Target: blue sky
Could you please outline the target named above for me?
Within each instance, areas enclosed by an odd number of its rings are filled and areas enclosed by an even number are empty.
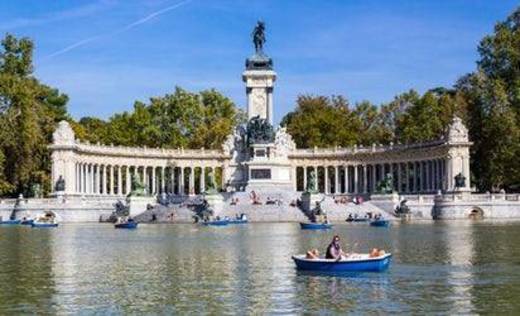
[[[114,113],[132,109],[134,100],[147,101],[149,97],[163,95],[173,90],[175,85],[194,91],[215,88],[231,98],[240,106],[245,106],[245,89],[241,80],[245,60],[253,51],[250,34],[257,19],[265,20],[267,29],[266,52],[273,58],[278,77],[275,90],[275,121],[279,121],[285,113],[293,109],[298,94],[346,95],[352,103],[368,100],[377,104],[390,101],[396,95],[412,88],[422,92],[432,87],[451,86],[459,76],[474,69],[477,56],[476,48],[480,39],[492,31],[495,23],[503,19],[518,5],[517,1],[462,0],[414,1],[358,1],[204,0],[103,0],[81,1],[1,0],[0,5],[0,32],[31,37],[36,42],[35,61],[36,77],[70,95],[69,110],[76,119],[85,116],[109,117]]]

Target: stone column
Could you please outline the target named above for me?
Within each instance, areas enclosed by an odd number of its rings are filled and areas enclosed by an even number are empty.
[[[201,167],[200,182],[200,193],[204,193],[206,189],[205,178],[205,167]]]
[[[358,172],[358,165],[354,165],[354,193],[357,194],[359,193],[359,189]]]
[[[335,176],[335,186],[334,193],[336,194],[340,193],[339,186],[339,166],[336,165],[334,168]]]
[[[410,169],[409,162],[406,162],[405,165],[405,192],[408,193],[411,191],[410,188]]]
[[[99,174],[101,174],[99,179],[100,181],[101,188],[100,192],[102,195],[106,195],[106,166],[104,165],[100,165],[100,169],[101,173]]]
[[[154,165],[152,168],[152,178],[151,189],[151,193],[152,195],[156,194],[156,182],[157,184],[156,177],[156,168]]]
[[[418,170],[419,182],[419,186],[418,190],[419,192],[423,192],[424,190],[424,183],[423,178],[424,180],[424,174],[423,161],[419,161],[418,164]]]
[[[430,160],[430,191],[434,191],[434,185],[435,173],[434,164],[434,160]]]
[[[402,192],[402,164],[403,163],[399,162],[397,164],[397,192]]]
[[[372,174],[371,193],[374,193],[376,191],[377,173],[377,166],[376,164],[372,164]]]
[[[126,166],[125,168],[126,186],[125,194],[128,195],[130,193],[131,189],[131,181],[130,170],[130,166]]]
[[[180,193],[181,195],[185,195],[184,184],[184,167],[180,167],[180,181],[179,185]]]
[[[433,185],[432,188],[435,193],[437,189],[437,171],[438,173],[437,166],[437,160],[435,159],[433,160],[432,161],[433,176],[432,183]]]
[[[174,194],[175,192],[175,167],[170,167],[170,188],[169,192],[170,194]]]
[[[305,165],[303,168],[303,191],[306,191],[307,185],[307,168]]]
[[[192,167],[190,167],[189,180],[189,193],[190,195],[194,194],[194,168]]]
[[[84,193],[85,185],[84,180],[85,182],[85,173],[84,168],[85,170],[85,166],[82,162],[80,165],[80,192],[83,193]]]
[[[86,194],[90,194],[90,164],[86,164],[85,169],[85,192]]]
[[[95,186],[95,194],[99,194],[100,192],[100,176],[101,174],[100,169],[100,165],[98,164],[96,164],[96,172],[95,179],[96,177]]]
[[[110,172],[110,176],[109,189],[111,195],[113,195],[115,194],[114,187],[114,166],[112,165],[111,164],[109,168]]]
[[[118,170],[117,183],[117,193],[118,195],[122,195],[122,167],[119,165],[117,169]]]
[[[348,170],[349,166],[347,165],[346,165],[342,167],[344,167],[344,190],[347,195],[349,192],[349,174]]]
[[[363,171],[363,193],[367,193],[368,189],[368,182],[367,165],[362,165]]]
[[[426,184],[426,191],[430,192],[429,191],[431,190],[430,184],[431,186],[431,181],[430,166],[430,162],[428,159],[425,163],[426,167],[426,178],[425,176]]]
[[[318,168],[315,166],[313,167],[315,176],[314,180],[315,178],[314,182],[316,190],[318,190]]]
[[[324,193],[327,194],[329,193],[329,181],[328,166],[325,166],[324,169]]]
[[[77,169],[78,174],[77,179],[77,193],[81,193],[81,163],[78,163],[77,165],[78,171]]]

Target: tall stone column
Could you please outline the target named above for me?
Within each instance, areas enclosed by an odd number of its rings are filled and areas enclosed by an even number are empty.
[[[368,189],[368,175],[367,165],[362,165],[363,171],[363,193],[367,193]]]
[[[81,182],[80,187],[80,191],[81,193],[85,193],[85,187],[86,189],[85,180],[85,164],[83,163],[81,163],[80,168],[80,180]]]
[[[430,160],[428,160],[425,162],[426,168],[426,178],[425,176],[426,184],[426,191],[430,192],[431,190],[431,165]]]
[[[273,104],[272,97],[274,82],[276,79],[276,73],[272,70],[264,67],[262,68],[251,67],[253,68],[248,68],[243,74],[243,80],[246,84],[247,102],[247,108],[248,120],[256,116],[267,120],[271,125],[273,121],[272,113],[273,109]],[[251,63],[252,65],[256,63]]]
[[[181,195],[185,195],[184,184],[185,183],[184,180],[185,179],[184,174],[184,167],[181,167],[180,170],[180,184],[179,182],[180,193]]]
[[[114,187],[114,167],[115,166],[111,165],[109,167],[110,176],[109,187],[109,191],[111,195],[113,195],[115,194]]]
[[[419,161],[418,163],[418,167],[419,185],[418,189],[419,192],[423,192],[424,190],[424,180],[423,182],[424,176],[424,169],[423,167],[424,163],[423,161]]]
[[[189,193],[190,195],[194,194],[195,190],[194,192],[194,168],[192,167],[190,167],[189,180]]]
[[[122,195],[122,168],[120,164],[117,168],[118,172],[117,179],[117,195]]]
[[[100,192],[100,177],[101,179],[100,165],[98,164],[96,164],[96,173],[95,190],[95,194],[99,194]]]
[[[409,162],[405,162],[405,192],[408,193],[410,192],[410,169]]]
[[[156,168],[154,165],[152,168],[152,177],[151,190],[151,194],[154,195],[156,194],[156,190],[157,188],[156,183],[157,185],[156,176]]]
[[[200,182],[200,193],[204,193],[206,191],[205,176],[205,167],[201,167]]]
[[[395,191],[396,188],[395,187],[396,179],[394,177],[393,162],[390,162],[389,165],[389,172],[392,176],[392,187]]]
[[[349,192],[349,169],[348,171],[349,167],[350,166],[346,165],[342,167],[344,167],[344,190],[347,195]]]
[[[357,194],[359,193],[359,188],[358,169],[358,165],[354,165],[354,193]]]
[[[303,169],[303,191],[306,191],[307,187],[307,166],[304,166]]]
[[[158,193],[162,193],[161,194],[166,192],[166,188],[165,173],[165,167],[162,167],[161,165],[160,170],[161,177],[160,184],[160,189]]]
[[[399,162],[397,164],[397,192],[402,192],[402,164],[403,163]]]
[[[335,179],[334,194],[338,194],[340,190],[339,189],[339,167],[337,165],[334,167]]]
[[[372,164],[372,174],[371,189],[371,193],[375,193],[376,189],[377,175],[377,164]]]
[[[78,163],[77,166],[77,193],[81,193],[81,170],[82,166],[81,163]]]
[[[100,194],[102,195],[106,195],[106,168],[104,164],[100,165],[99,164],[100,171],[100,175],[99,179],[100,183]]]
[[[324,192],[325,194],[329,194],[329,175],[328,171],[329,167],[327,166],[325,166],[324,169]]]
[[[175,194],[175,167],[170,167],[170,192],[171,194]]]
[[[128,195],[131,191],[131,182],[130,167],[128,164],[125,168],[126,184],[125,195]]]
[[[315,174],[314,181],[314,186],[316,189],[316,190],[320,189],[318,187],[318,168],[317,166],[313,166],[314,174]]]

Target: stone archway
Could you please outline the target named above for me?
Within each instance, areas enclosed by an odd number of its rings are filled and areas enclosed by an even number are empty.
[[[475,206],[471,208],[468,213],[468,217],[471,219],[475,219],[476,220],[485,218],[484,217],[484,211],[480,208]]]

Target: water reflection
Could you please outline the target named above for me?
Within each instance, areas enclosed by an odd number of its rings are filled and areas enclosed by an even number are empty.
[[[0,313],[66,313],[91,312],[125,314],[130,313],[201,313],[208,314],[263,313],[379,313],[384,312],[407,313],[490,313],[500,311],[512,313],[520,309],[517,298],[520,294],[520,249],[516,246],[520,239],[520,225],[483,222],[437,222],[418,224],[396,224],[390,229],[379,229],[360,224],[336,225],[332,231],[324,232],[301,231],[297,224],[256,224],[232,227],[201,227],[190,225],[143,225],[136,231],[116,230],[110,225],[64,225],[57,229],[43,230],[20,227],[0,227]],[[327,274],[296,272],[290,256],[317,247],[322,253],[334,234],[339,234],[346,249],[364,252],[373,247],[382,247],[394,253],[391,269],[385,273]]]

